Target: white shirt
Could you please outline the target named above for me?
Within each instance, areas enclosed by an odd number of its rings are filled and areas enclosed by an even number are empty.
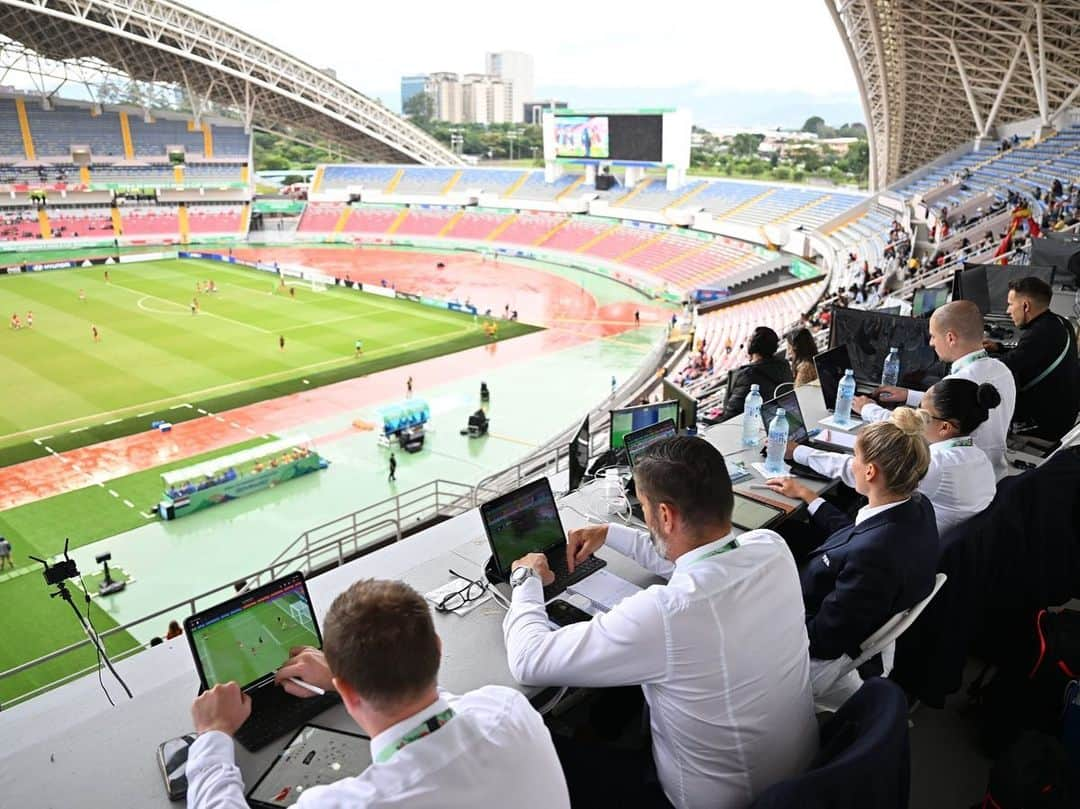
[[[746,809],[760,792],[777,781],[802,773],[816,754],[818,735],[809,683],[809,647],[798,573],[789,549],[777,534],[763,529],[739,536],[739,547],[710,557],[734,538],[732,534],[681,556],[674,565],[656,552],[647,533],[612,525],[607,532],[607,545],[670,581],[665,585],[654,585],[623,600],[609,613],[553,631],[547,622],[541,583],[535,576],[516,588],[503,626],[511,673],[526,684],[601,687],[640,684],[650,708],[653,757],[666,796],[677,809]]]
[[[296,806],[302,809],[374,809],[384,807],[407,807],[411,809],[483,809],[513,805],[515,809],[569,809],[569,799],[564,777],[548,731],[538,713],[521,693],[505,687],[487,686],[458,697],[443,692],[431,706],[375,736],[371,742],[373,760],[429,718],[451,707],[455,715],[435,732],[407,744],[381,763],[374,763],[359,774],[326,786],[314,787],[304,792]],[[217,731],[201,734],[191,746],[187,765],[189,809],[247,809],[242,778],[234,762],[234,741],[227,735]]]
[[[988,419],[971,434],[976,446],[983,450],[991,461],[997,481],[1007,474],[1006,437],[1010,427],[1016,404],[1016,386],[1014,377],[1008,367],[998,359],[990,357],[973,358],[981,352],[977,350],[953,362],[946,379],[955,378],[967,379],[978,384],[989,383],[996,388],[1001,398],[1001,404],[990,410]],[[866,421],[884,421],[890,417],[892,411],[872,403],[864,406],[860,415]],[[906,403],[909,407],[918,407],[924,394],[920,391],[909,390]]]
[[[965,445],[968,439],[954,439],[930,444],[930,461],[927,472],[918,485],[918,491],[925,495],[933,505],[939,534],[981,512],[990,504],[996,493],[996,483],[994,471],[984,451],[974,445]],[[854,488],[851,456],[798,446],[793,453],[794,460],[805,465],[824,475],[842,480],[847,485]]]

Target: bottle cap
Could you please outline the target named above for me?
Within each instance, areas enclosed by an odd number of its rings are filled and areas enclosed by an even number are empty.
[[[759,391],[761,387],[757,384],[752,384],[750,387],[751,392],[755,391]]]
[[[845,376],[853,376],[853,369],[849,369],[851,368],[845,370]]]
[[[775,416],[777,417],[786,415],[786,411],[782,408],[777,408],[775,412]]]

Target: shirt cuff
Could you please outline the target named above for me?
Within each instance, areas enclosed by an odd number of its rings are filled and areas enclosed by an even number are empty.
[[[808,511],[812,517],[817,511],[826,501],[823,498],[819,497],[808,504]]]
[[[604,545],[624,556],[631,557],[633,550],[635,541],[639,533],[638,529],[633,528],[615,523],[609,523]]]
[[[811,456],[812,452],[810,448],[802,445],[798,445],[794,448],[793,455],[793,460],[796,462],[805,466],[809,465],[809,460]]]
[[[922,391],[912,390],[909,389],[907,394],[906,403],[908,407],[917,408],[920,404],[924,394]]]
[[[235,766],[235,746],[232,738],[223,732],[214,730],[205,732],[199,735],[190,747],[186,767],[186,771],[189,781],[203,771],[212,767],[221,765],[230,766]]]
[[[535,605],[543,607],[544,603],[543,585],[539,575],[533,575],[520,585],[512,588],[512,601],[514,605],[530,606]]]

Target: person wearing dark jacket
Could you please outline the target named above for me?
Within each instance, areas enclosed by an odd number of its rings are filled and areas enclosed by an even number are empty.
[[[748,346],[750,363],[740,367],[731,372],[723,409],[723,417],[727,419],[742,413],[745,401],[753,384],[759,385],[760,394],[765,402],[774,397],[776,388],[783,383],[793,383],[793,378],[790,365],[784,357],[776,354],[779,344],[779,337],[772,329],[759,325],[752,334]]]
[[[859,432],[854,449],[853,475],[856,490],[870,501],[858,513],[853,523],[846,515],[791,478],[769,480],[768,485],[781,494],[806,501],[815,527],[828,539],[813,552],[801,573],[815,697],[834,683],[817,681],[814,671],[825,669],[821,661],[832,661],[844,655],[857,659],[862,643],[896,614],[913,606],[932,592],[936,571],[939,539],[934,511],[930,501],[915,490],[929,467],[930,451],[923,435],[924,419],[911,408],[898,408],[889,421],[872,423]]]
[[[1027,277],[1009,283],[1007,312],[1020,331],[1018,346],[1001,356],[1001,360],[1013,373],[1018,391],[1014,419],[1015,431],[1050,441],[1057,441],[1073,427],[1080,407],[1080,364],[1078,360],[1076,336],[1071,325],[1049,309],[1052,296],[1051,287],[1039,278]],[[987,340],[983,346],[993,354],[1001,351],[1001,344]]]

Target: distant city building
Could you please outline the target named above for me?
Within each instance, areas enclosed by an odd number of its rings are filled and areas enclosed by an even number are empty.
[[[535,98],[533,58],[530,54],[514,51],[503,51],[486,53],[486,73],[496,76],[511,84],[511,91],[507,100],[506,120],[514,122],[525,121],[525,100]]]
[[[433,90],[428,74],[416,74],[401,77],[400,91],[401,103],[401,113],[405,113],[407,103],[415,96],[419,94],[426,93],[433,96]]]
[[[434,104],[434,119],[454,123],[463,123],[463,87],[457,73],[447,72],[439,72],[430,74],[430,80],[432,85]]]
[[[523,106],[523,121],[528,124],[541,124],[544,111],[555,109],[568,109],[568,103],[564,101],[548,100],[543,101],[526,101]]]
[[[511,122],[507,114],[507,102],[512,90],[511,86],[498,77],[487,74],[466,74],[462,79],[462,108],[464,121],[470,123],[504,123]]]

